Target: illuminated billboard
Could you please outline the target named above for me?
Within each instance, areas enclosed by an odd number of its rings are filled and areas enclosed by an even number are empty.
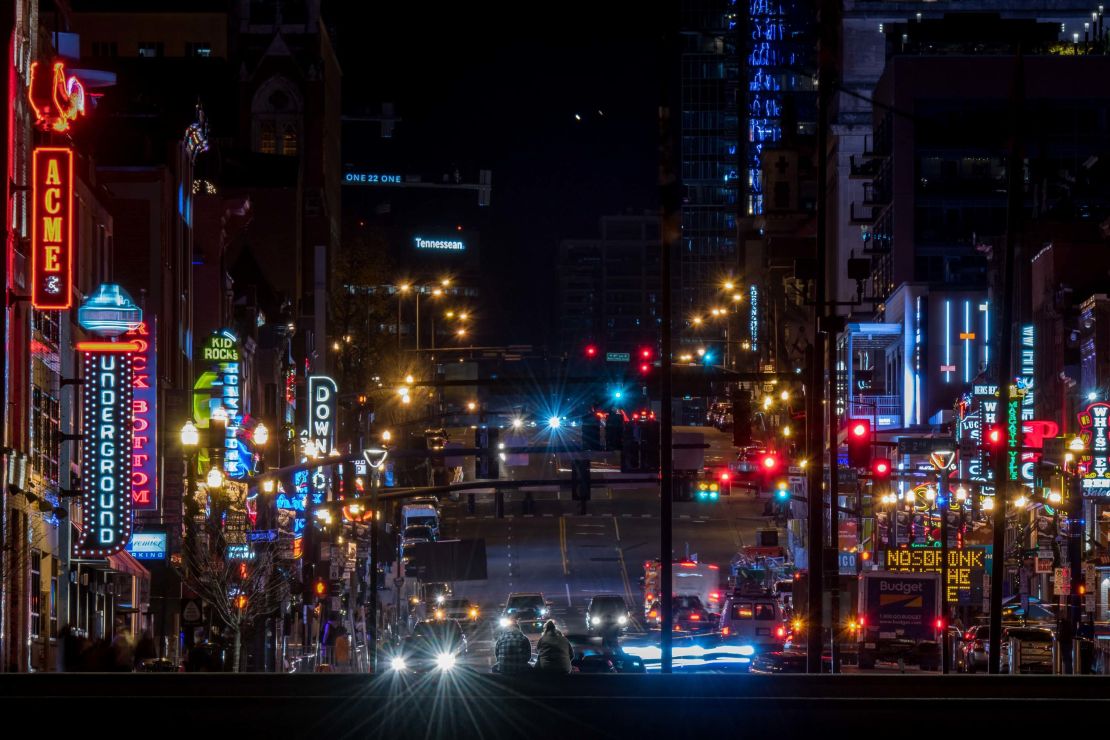
[[[82,494],[82,528],[75,549],[77,556],[84,558],[103,558],[121,551],[130,540],[132,531],[132,445],[133,371],[135,344],[128,342],[88,342],[77,345],[82,352],[83,383],[82,387],[83,429],[81,468]]]
[[[38,147],[33,151],[32,166],[32,217],[31,258],[32,306],[42,310],[61,310],[70,308],[72,303],[73,247],[73,157],[71,149],[63,147]]]
[[[987,549],[982,546],[948,550],[948,582],[945,589],[948,603],[955,604],[968,599],[972,588],[980,586],[982,582],[982,577],[988,565]],[[879,549],[876,564],[879,570],[902,572],[929,572],[942,573],[943,553],[942,548]]]
[[[415,248],[419,250],[450,251],[466,251],[466,243],[460,239],[449,239],[439,238],[427,239],[417,236],[414,239]]]
[[[132,407],[133,429],[131,488],[133,508],[137,510],[157,510],[158,473],[157,456],[157,377],[156,334],[154,322],[144,322],[123,337],[137,346],[133,358]]]
[[[1080,435],[1084,442],[1087,450],[1081,461],[1082,478],[1080,480],[1083,495],[1087,497],[1110,497],[1110,431],[1107,426],[1110,421],[1110,405],[1105,402],[1094,402],[1078,415]]]

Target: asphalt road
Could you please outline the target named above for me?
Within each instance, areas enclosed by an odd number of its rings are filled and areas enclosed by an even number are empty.
[[[616,486],[612,489],[595,489],[584,516],[566,491],[534,491],[534,514],[521,514],[522,492],[506,493],[505,518],[496,519],[491,494],[479,494],[475,513],[468,512],[464,501],[442,504],[442,537],[486,540],[488,580],[453,583],[456,597],[467,598],[480,605],[483,616],[478,625],[470,627],[470,662],[483,666],[492,664],[492,643],[500,610],[510,592],[542,592],[552,607],[552,616],[562,629],[575,633],[585,632],[585,609],[592,595],[617,594],[625,598],[634,614],[630,633],[644,632],[638,618],[641,614],[643,562],[660,556],[660,523],[658,490]],[[768,522],[762,515],[764,503],[745,491],[711,504],[678,502],[674,503],[673,540],[675,559],[697,556],[698,561],[721,565],[722,578],[727,576],[729,562],[741,546],[755,543],[755,530]],[[717,431],[704,430],[711,447],[707,452],[707,465],[719,465],[731,458],[731,439]]]

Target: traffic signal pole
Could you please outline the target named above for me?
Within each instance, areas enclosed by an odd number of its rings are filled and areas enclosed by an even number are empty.
[[[659,109],[659,181],[661,212],[661,295],[660,440],[660,561],[661,673],[672,673],[672,594],[673,590],[672,521],[673,511],[672,396],[672,294],[671,257],[680,240],[680,186],[675,167],[676,140],[673,116],[675,105],[673,74],[668,66],[661,76],[661,97]],[[663,60],[678,60],[678,4],[662,3]]]
[[[1014,259],[1023,203],[1023,159],[1020,142],[1020,128],[1024,81],[1022,52],[1019,46],[1015,61],[1012,125],[1014,129],[1007,161],[1008,210],[1004,252],[999,262],[1002,275],[1002,292],[993,301],[1000,309],[997,344],[999,349],[995,376],[999,385],[1000,414],[1006,414],[1010,403],[1010,388],[1012,377],[1012,359],[1015,268]],[[991,574],[989,639],[989,673],[998,674],[1001,668],[1002,608],[1003,581],[1005,577],[1005,535],[1009,485],[1007,460],[1012,443],[1007,432],[1005,450],[994,456],[995,502],[993,513],[993,556]]]

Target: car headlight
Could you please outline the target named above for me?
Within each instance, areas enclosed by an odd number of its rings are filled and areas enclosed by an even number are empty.
[[[600,625],[601,621],[600,617],[595,616],[591,618],[591,624],[595,626]]]
[[[441,620],[445,618],[445,614],[444,610],[440,609],[436,609],[434,613],[434,619]]]
[[[436,596],[436,602],[437,604],[441,604],[445,601],[445,597],[443,595],[440,595]]]
[[[541,617],[546,615],[548,611],[546,608],[540,608],[539,610],[539,614]]]
[[[626,615],[622,615],[618,617],[618,624],[622,626],[626,625],[628,623],[628,619]]]
[[[446,652],[436,655],[436,666],[441,670],[447,671],[452,669],[456,663],[456,659],[454,654],[449,652]]]
[[[406,662],[402,656],[396,656],[391,659],[390,665],[391,669],[395,671],[402,671],[406,669]]]
[[[473,619],[477,619],[479,613],[477,608],[471,608],[468,613],[470,618]]]
[[[503,628],[508,628],[511,624],[511,620],[503,615],[499,620],[499,626]]]

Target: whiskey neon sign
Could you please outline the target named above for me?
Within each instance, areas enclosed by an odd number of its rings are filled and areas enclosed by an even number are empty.
[[[32,303],[35,308],[47,310],[61,310],[70,308],[72,300],[73,249],[72,238],[73,166],[71,148],[39,147],[34,150],[32,168]]]

